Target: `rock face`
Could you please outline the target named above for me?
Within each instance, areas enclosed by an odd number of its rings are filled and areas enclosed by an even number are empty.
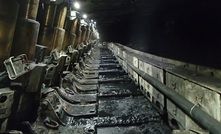
[[[211,2],[207,0],[202,1],[198,0],[194,1],[189,0],[173,1],[157,0],[159,1],[149,0],[130,0],[126,1],[122,0],[112,1],[113,0],[100,1],[94,0],[94,2],[85,2],[87,12],[88,12],[93,19],[97,21],[99,30],[102,34],[101,39],[105,41],[118,42],[133,48],[157,55],[193,63],[195,64],[199,64],[217,68],[221,68],[221,65],[217,64],[221,61],[221,59],[215,57],[220,57],[219,50],[216,49],[221,42],[219,38],[219,35],[221,28],[220,24],[221,20],[220,8],[221,4],[219,1],[215,1]]]

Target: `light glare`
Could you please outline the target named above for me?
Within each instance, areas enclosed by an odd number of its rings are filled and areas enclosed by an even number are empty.
[[[78,9],[80,8],[80,4],[77,2],[75,2],[74,5],[75,8]]]
[[[87,15],[85,14],[83,14],[83,18],[86,19],[87,17]]]

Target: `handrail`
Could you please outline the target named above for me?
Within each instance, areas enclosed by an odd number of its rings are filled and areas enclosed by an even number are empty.
[[[180,108],[194,120],[198,123],[200,124],[210,132],[214,134],[221,134],[221,123],[208,114],[195,104],[194,104],[179,94],[175,91],[171,89],[156,79],[149,75],[137,68],[132,64],[128,62],[127,65],[131,68],[145,80],[158,90],[160,92],[171,101]]]

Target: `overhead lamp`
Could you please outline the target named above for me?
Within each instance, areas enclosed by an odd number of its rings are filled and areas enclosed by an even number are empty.
[[[93,23],[93,20],[90,21]]]
[[[87,15],[85,14],[84,13],[82,17],[85,19],[87,18]]]
[[[74,2],[74,5],[75,9],[79,9],[80,8],[80,4],[78,2]]]

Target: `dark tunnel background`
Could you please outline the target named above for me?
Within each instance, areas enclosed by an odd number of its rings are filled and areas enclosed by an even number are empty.
[[[221,1],[197,0],[181,0],[177,1],[173,0],[139,0],[136,5],[137,7],[135,12],[131,15],[126,16],[124,20],[119,22],[114,23],[111,25],[101,25],[98,29],[101,34],[101,40],[104,41],[118,42],[124,45],[146,52],[156,55],[174,59],[192,63],[210,67],[217,68],[221,69],[221,55],[220,51],[221,37]],[[151,3],[154,6],[150,6]]]

